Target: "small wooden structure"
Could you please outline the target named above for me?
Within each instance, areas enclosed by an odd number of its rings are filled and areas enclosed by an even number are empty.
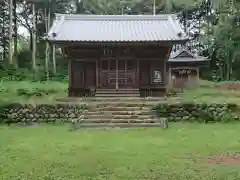
[[[189,39],[180,27],[180,24],[175,15],[157,15],[155,16],[149,15],[75,15],[57,14],[54,22],[48,33],[46,38],[52,43],[59,45],[62,49],[66,58],[69,62],[69,96],[95,96],[99,92],[111,93],[126,92],[137,92],[141,97],[154,96],[162,96],[165,92],[169,84],[172,80],[169,77],[169,73],[173,73],[174,68],[178,67],[179,63],[171,62],[169,67],[168,62],[174,44],[184,44]]]
[[[170,57],[168,61],[169,83],[170,88],[182,88],[180,89],[187,88],[197,87],[199,80],[199,71],[200,67],[206,65],[208,61],[208,59],[204,57],[191,52],[185,47],[186,48],[181,48],[180,50],[174,51],[170,54]]]

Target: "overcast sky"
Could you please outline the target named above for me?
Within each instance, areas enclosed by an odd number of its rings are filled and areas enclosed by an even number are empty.
[[[19,34],[20,34],[26,37],[29,36],[28,32],[26,28],[22,26],[19,26],[18,29]]]

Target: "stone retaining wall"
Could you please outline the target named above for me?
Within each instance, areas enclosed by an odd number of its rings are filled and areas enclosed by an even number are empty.
[[[73,105],[65,104],[55,104],[53,105],[47,104],[31,105],[13,104],[9,104],[11,105],[1,106],[0,109],[0,122],[5,122],[9,124],[14,123],[24,123],[37,122],[41,123],[46,122],[54,122],[58,120],[70,122],[73,120],[79,119],[87,108],[88,107],[84,104]]]
[[[184,103],[180,103],[176,104],[160,104],[154,107],[154,110],[156,110],[158,116],[161,117],[167,118],[169,122],[182,121],[200,121],[205,122],[212,121],[216,122],[221,121],[226,121],[239,120],[239,115],[238,117],[237,112],[238,108],[236,104],[204,104]]]
[[[77,120],[83,119],[83,113],[88,109],[87,105],[83,104],[70,105],[68,104],[56,104],[52,105],[48,104],[30,105],[14,104],[4,106],[0,106],[0,123],[4,123],[4,122],[9,124],[14,123],[29,123],[34,122],[41,123],[61,121],[68,122],[77,122]],[[177,104],[159,104],[153,108],[156,112],[159,119],[166,119],[171,122],[180,121],[198,121],[205,122],[212,121],[216,122],[221,121],[225,121],[240,120],[239,116],[237,114],[238,107],[234,104],[205,104],[183,103],[179,103]]]

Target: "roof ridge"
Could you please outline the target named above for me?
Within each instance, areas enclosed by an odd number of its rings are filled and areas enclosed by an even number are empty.
[[[150,15],[101,15],[77,14],[56,14],[57,17],[65,16],[65,20],[120,20],[141,20],[169,20],[169,18],[176,20],[177,18],[178,17],[174,14],[168,14]]]

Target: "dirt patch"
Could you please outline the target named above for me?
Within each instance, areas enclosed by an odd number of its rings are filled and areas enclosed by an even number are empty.
[[[217,85],[217,87],[221,88],[219,89],[230,90],[240,90],[240,84],[236,84],[232,83],[233,84],[229,83],[231,84],[225,84]]]
[[[181,157],[181,159],[191,160],[196,163],[202,163],[206,162],[212,164],[219,164],[233,166],[240,166],[240,152],[236,152],[234,153],[228,153],[220,155],[210,156],[205,157],[199,156],[193,155],[195,154],[188,153],[184,154],[186,155],[185,157]],[[180,158],[178,157],[174,157],[178,159]]]
[[[203,158],[209,163],[216,164],[233,165],[240,165],[240,152],[236,152],[238,153],[224,154],[226,155],[212,156],[207,157]]]

